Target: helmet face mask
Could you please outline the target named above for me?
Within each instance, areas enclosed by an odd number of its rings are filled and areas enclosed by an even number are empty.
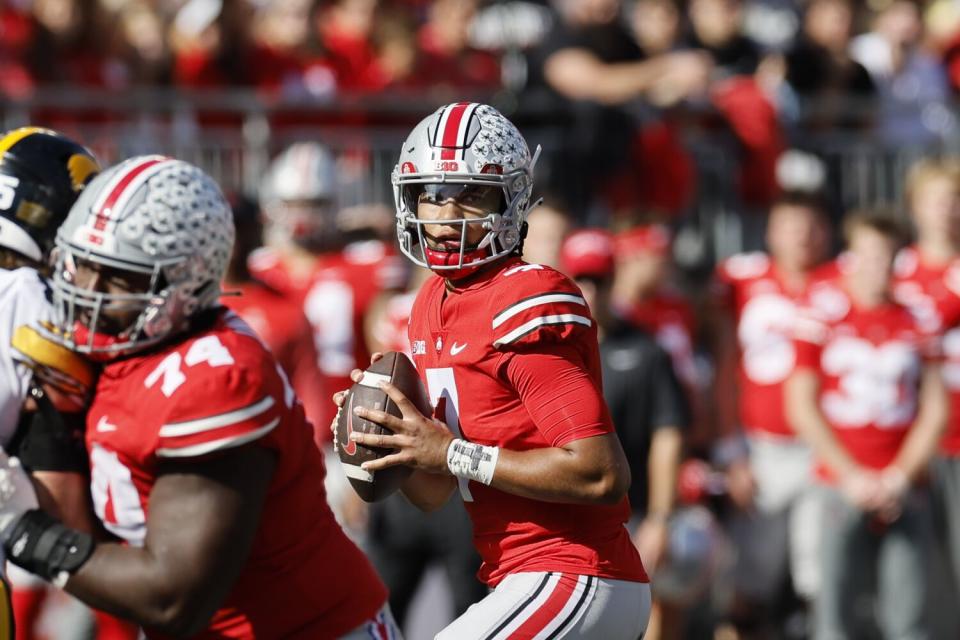
[[[401,251],[416,265],[430,269],[447,278],[456,279],[469,275],[482,266],[514,253],[521,241],[526,212],[531,208],[532,174],[539,150],[532,157],[526,143],[515,126],[492,107],[475,103],[456,103],[442,107],[419,123],[404,142],[392,179],[396,212],[397,233]],[[481,211],[475,216],[452,219],[429,219],[420,217],[418,211],[420,202],[439,205],[452,199],[465,211],[470,211],[472,205],[484,199],[492,188],[502,192],[497,210]],[[432,250],[424,233],[424,226],[440,225],[461,227],[461,237],[456,253]],[[486,232],[480,241],[471,245],[466,243],[469,225],[480,225]]]
[[[224,275],[235,235],[229,206],[212,178],[188,163],[159,156],[142,156],[125,161],[105,172],[83,193],[58,233],[52,286],[57,326],[56,339],[77,351],[106,359],[150,347],[185,329],[195,314],[219,305],[220,283]],[[119,279],[120,286],[111,286],[111,279]]]

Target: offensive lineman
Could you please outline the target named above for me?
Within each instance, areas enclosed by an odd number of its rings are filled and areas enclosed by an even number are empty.
[[[61,342],[103,363],[86,423],[94,510],[105,528],[124,542],[99,542],[38,509],[18,467],[2,464],[2,478],[15,487],[0,499],[0,538],[11,561],[63,587],[80,600],[141,624],[149,638],[189,636],[203,638],[397,638],[384,587],[360,551],[346,538],[328,509],[322,487],[323,463],[300,405],[279,366],[249,328],[217,303],[234,233],[230,209],[212,178],[188,163],[160,156],[139,156],[106,170],[87,188],[56,235],[58,254],[52,285]]]
[[[474,525],[474,542],[484,562],[478,576],[494,590],[441,632],[437,638],[573,637],[633,640],[643,634],[651,608],[648,578],[627,531],[629,468],[602,397],[596,325],[577,286],[556,270],[521,260],[525,215],[531,204],[535,159],[517,128],[491,106],[462,102],[444,106],[420,122],[405,141],[393,178],[401,251],[417,265],[430,268],[439,276],[426,281],[414,303],[409,331],[413,359],[430,395],[435,419],[421,414],[392,384],[382,386],[403,411],[403,419],[358,406],[356,414],[389,427],[395,436],[352,434],[355,442],[398,450],[364,466],[370,471],[402,463],[417,468],[401,489],[412,502],[426,511],[443,504],[458,486]]]

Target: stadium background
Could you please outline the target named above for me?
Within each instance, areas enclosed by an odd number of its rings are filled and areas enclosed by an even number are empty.
[[[694,302],[705,298],[708,277],[716,261],[740,251],[760,248],[765,209],[781,189],[818,189],[827,194],[835,221],[850,209],[882,206],[903,214],[903,176],[917,158],[960,151],[955,97],[960,83],[960,8],[950,0],[688,0],[296,0],[0,0],[0,125],[5,129],[32,123],[60,129],[84,142],[109,163],[137,153],[164,153],[197,163],[216,177],[227,191],[254,198],[271,159],[291,142],[315,139],[337,155],[340,206],[393,205],[389,176],[407,130],[433,108],[456,99],[491,102],[517,123],[531,144],[544,146],[536,177],[549,206],[565,210],[574,224],[619,228],[654,221],[672,226],[679,285]],[[543,77],[542,66],[561,29],[605,14],[635,40],[636,50],[597,51],[604,56],[650,60],[685,51],[705,55],[699,81],[604,102],[566,99]],[[840,21],[832,31],[808,18],[815,4]],[[390,209],[375,222],[387,238],[393,233]],[[868,75],[868,83],[851,79],[855,60]],[[812,80],[802,72],[817,63],[822,73]],[[709,434],[693,447],[709,448]]]

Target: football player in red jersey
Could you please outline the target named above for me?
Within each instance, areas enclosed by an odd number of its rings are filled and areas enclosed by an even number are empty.
[[[876,576],[877,622],[884,638],[929,638],[927,566],[932,534],[930,507],[921,480],[946,425],[947,401],[940,370],[937,339],[923,332],[914,316],[891,297],[892,267],[901,236],[895,221],[872,214],[853,214],[844,223],[848,255],[837,281],[820,283],[810,289],[808,309],[795,324],[796,368],[784,386],[786,411],[791,424],[814,447],[824,517],[820,529],[821,583],[814,609],[814,636],[820,638],[863,637],[858,601],[871,590],[864,576]]]
[[[947,429],[931,469],[934,511],[955,579],[960,582],[960,162],[954,160],[922,160],[910,169],[906,185],[908,205],[917,231],[917,243],[899,252],[894,268],[894,295],[898,301],[911,309],[929,329],[942,334],[943,356],[943,377],[950,399],[950,416]]]
[[[250,269],[253,275],[301,306],[312,328],[319,368],[329,389],[339,389],[350,385],[349,373],[353,368],[368,361],[370,354],[363,335],[364,318],[370,305],[382,290],[401,287],[404,275],[397,257],[387,244],[376,238],[365,238],[352,243],[340,222],[338,180],[335,157],[325,146],[314,142],[301,142],[288,147],[271,164],[261,189],[260,201],[266,224],[266,247],[251,254]],[[326,401],[321,404],[327,413],[316,422],[326,426],[332,416],[331,405]],[[330,438],[325,428],[320,430],[325,438]]]
[[[478,576],[494,590],[436,636],[443,639],[529,637],[638,638],[646,627],[650,603],[649,581],[627,531],[629,468],[602,397],[596,325],[577,286],[553,268],[524,262],[521,257],[525,215],[531,204],[535,158],[515,126],[491,106],[464,102],[444,106],[418,123],[404,143],[393,177],[401,251],[412,261],[437,273],[423,285],[412,310],[409,336],[413,358],[434,407],[434,416],[424,416],[389,383],[383,387],[404,411],[401,419],[364,407],[356,413],[391,428],[393,436],[353,435],[358,442],[397,450],[364,466],[369,471],[403,463],[416,469],[402,488],[408,499],[426,510],[442,505],[458,487],[473,522],[475,544],[484,562]]]
[[[53,337],[103,363],[86,424],[93,507],[104,528],[121,541],[97,541],[30,506],[15,466],[2,465],[7,488],[0,513],[0,536],[8,560],[59,585],[83,601],[141,624],[149,637],[237,638],[356,638],[395,633],[382,584],[363,554],[345,536],[328,508],[322,486],[323,463],[302,408],[279,366],[248,326],[218,304],[234,233],[229,207],[213,180],[189,163],[160,156],[140,156],[105,171],[85,190],[56,236],[58,255],[52,285],[60,332]]]
[[[796,437],[783,409],[783,384],[792,371],[795,362],[792,321],[811,283],[818,279],[829,245],[829,228],[823,201],[811,193],[784,194],[770,209],[766,236],[767,252],[744,253],[730,257],[718,265],[713,284],[713,301],[717,312],[711,315],[717,366],[715,393],[720,436],[714,445],[715,462],[726,472],[730,497],[737,508],[730,516],[729,527],[738,549],[735,577],[736,598],[730,615],[734,623],[743,628],[761,628],[768,632],[778,622],[772,619],[786,579],[791,579],[794,591],[807,602],[814,597],[818,561],[810,522],[817,505],[812,490],[812,455],[807,444]]]

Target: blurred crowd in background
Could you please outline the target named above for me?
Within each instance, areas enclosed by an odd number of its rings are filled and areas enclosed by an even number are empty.
[[[772,507],[762,500],[764,479],[790,476],[813,483],[813,471],[745,464],[752,451],[733,435],[771,429],[745,421],[737,401],[758,365],[758,380],[778,399],[788,371],[777,368],[801,294],[784,284],[762,284],[777,268],[802,279],[842,248],[839,230],[848,210],[881,206],[902,222],[926,223],[927,237],[944,237],[943,282],[960,252],[960,173],[952,161],[938,160],[960,150],[955,94],[960,91],[960,6],[954,0],[0,0],[0,116],[5,128],[28,123],[61,128],[91,146],[109,162],[135,152],[167,152],[207,167],[233,195],[239,238],[226,298],[278,353],[329,450],[330,393],[349,385],[349,370],[367,361],[370,351],[406,348],[406,317],[418,286],[430,274],[408,270],[397,255],[390,176],[403,133],[431,109],[455,99],[492,102],[520,126],[531,145],[545,147],[536,171],[538,192],[546,201],[531,214],[523,257],[565,270],[595,296],[593,313],[606,325],[605,380],[633,372],[658,400],[612,386],[617,427],[634,464],[636,518],[630,525],[653,578],[659,603],[648,638],[808,638],[814,628],[810,608],[821,577],[789,551],[787,541],[823,527],[822,519],[793,514],[792,490]],[[463,506],[453,502],[428,518],[415,512],[401,497],[369,507],[358,501],[341,476],[339,488],[331,487],[343,523],[362,541],[393,590],[393,612],[406,619],[419,580],[430,566],[445,566],[450,612],[430,608],[438,627],[482,595]],[[958,637],[947,558],[960,553],[931,544],[930,635],[882,637]],[[876,638],[884,600],[850,587],[867,628]],[[755,305],[749,314],[744,282],[762,282],[750,296],[783,286],[787,304]],[[784,407],[774,402],[753,411],[785,425]],[[676,378],[678,394],[635,371]],[[946,340],[947,363],[960,362],[960,339]],[[934,532],[960,538],[941,514]],[[337,459],[329,457],[330,482],[337,483]]]

